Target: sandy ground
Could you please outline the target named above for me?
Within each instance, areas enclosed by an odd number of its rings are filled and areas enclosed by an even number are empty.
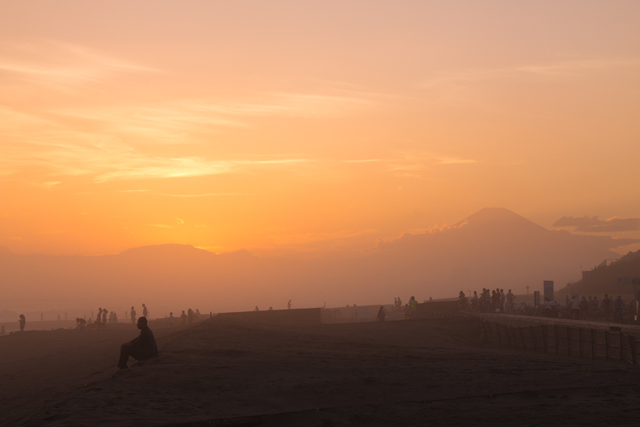
[[[446,425],[635,425],[640,416],[640,367],[619,363],[586,360],[485,348],[477,342],[480,331],[476,319],[454,319],[303,326],[244,323],[216,317],[189,328],[170,328],[152,324],[162,357],[114,376],[119,344],[138,335],[130,324],[102,331],[69,331],[29,332],[0,337],[0,425],[52,426],[99,425],[335,426]]]

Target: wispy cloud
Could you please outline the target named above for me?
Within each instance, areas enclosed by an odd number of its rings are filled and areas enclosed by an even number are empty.
[[[215,101],[203,99],[172,101],[159,104],[128,106],[65,108],[51,110],[47,113],[62,118],[74,118],[92,122],[106,134],[122,137],[133,136],[137,139],[168,143],[193,142],[193,134],[204,134],[223,129],[239,129],[251,127],[256,118],[272,116],[317,118],[338,117],[372,107],[376,103],[366,98],[304,94],[266,93],[240,102]]]
[[[94,180],[99,183],[118,180],[188,177],[244,172],[261,168],[292,167],[310,162],[308,158],[286,158],[279,156],[246,159],[211,159],[203,156],[179,157],[154,155],[129,145],[115,135],[90,133],[69,128],[48,118],[43,118],[11,109],[0,105],[0,132],[3,136],[0,170],[17,172],[23,169],[36,167],[45,171],[49,176],[92,175]],[[138,192],[141,190],[133,189],[124,192]],[[58,182],[52,179],[45,182]]]
[[[48,41],[40,43],[0,43],[0,70],[8,74],[8,78],[18,79],[55,89],[67,90],[105,81],[117,73],[127,72],[156,71],[151,68],[113,57],[89,48],[55,41]]]
[[[231,173],[239,173],[253,167],[287,165],[308,162],[310,159],[280,159],[268,161],[262,160],[251,161],[247,160],[211,160],[200,157],[182,158],[162,158],[158,157],[148,158],[141,156],[135,156],[120,162],[118,169],[97,175],[94,180],[99,183],[113,180],[163,178],[190,177],[213,175]],[[208,195],[229,195],[222,193],[201,193]],[[181,197],[180,195],[172,195],[176,197]],[[190,197],[188,194],[182,197]]]
[[[537,75],[550,77],[569,76],[591,71],[640,66],[640,58],[627,58],[625,59],[592,59],[551,61],[546,63],[540,63],[498,68],[477,68],[441,71],[420,83],[421,87],[427,89],[432,88],[455,87],[464,83],[500,79],[510,77],[521,77]]]
[[[188,198],[214,197],[225,196],[243,196],[252,195],[249,193],[210,193],[188,194],[176,194],[162,193],[158,193],[158,195],[171,197]]]
[[[477,161],[473,159],[448,158],[440,158],[437,163],[440,164],[444,165],[459,164],[470,164],[477,163]]]
[[[171,225],[161,224],[146,224],[151,227],[166,229],[173,228],[175,227]]]
[[[581,72],[593,70],[597,70],[635,66],[640,65],[640,59],[603,60],[590,59],[578,60],[564,61],[542,64],[533,64],[515,68],[515,71],[526,73],[548,76],[569,75],[574,75]]]
[[[322,232],[297,234],[275,235],[269,237],[276,246],[283,246],[307,244],[313,242],[329,241],[347,239],[376,234],[380,231],[376,229],[364,229],[362,230],[342,230],[334,232]]]
[[[382,159],[358,159],[354,160],[343,160],[343,162],[348,163],[364,163],[381,162],[384,160]]]

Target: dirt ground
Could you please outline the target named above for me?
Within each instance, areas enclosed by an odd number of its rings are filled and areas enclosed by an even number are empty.
[[[640,366],[486,348],[479,343],[480,328],[476,320],[461,318],[375,323],[332,324],[305,326],[247,323],[231,319],[215,318],[187,328],[152,325],[161,354],[159,358],[115,376],[119,344],[135,337],[138,331],[131,325],[122,325],[101,331],[32,331],[0,337],[0,425],[52,426],[139,425],[289,426],[494,425],[635,425],[640,415]]]

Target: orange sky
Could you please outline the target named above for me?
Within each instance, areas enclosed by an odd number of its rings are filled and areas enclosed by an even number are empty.
[[[261,255],[297,251],[316,254],[335,250],[368,251],[377,241],[458,221],[485,206],[504,206],[548,228],[561,216],[639,217],[640,208],[640,2],[570,1],[528,2],[326,1],[215,2],[209,1],[60,1],[49,3],[24,1],[0,3],[0,244],[20,253],[105,254],[147,244],[185,243],[219,252],[247,248]],[[638,229],[613,236],[640,237]]]

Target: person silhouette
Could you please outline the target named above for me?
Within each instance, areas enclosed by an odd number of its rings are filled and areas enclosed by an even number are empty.
[[[187,321],[187,314],[185,314],[185,310],[182,310],[182,313],[180,317],[181,319],[181,323],[182,325],[186,325]]]
[[[143,317],[148,317],[148,310],[145,304],[144,303],[142,304],[143,310]]]
[[[121,345],[120,358],[118,364],[120,370],[128,368],[127,364],[130,356],[139,361],[147,360],[153,358],[158,358],[158,353],[157,346],[154,335],[148,326],[146,317],[141,316],[137,322],[137,326],[141,331],[139,336],[133,340]]]
[[[131,307],[130,315],[131,319],[131,323],[136,323],[136,314],[137,314],[134,308],[134,306]]]
[[[386,314],[384,310],[384,306],[381,306],[378,312],[377,317],[377,321],[381,322],[385,320]]]
[[[84,330],[86,326],[87,321],[83,318],[76,318],[76,329],[80,330]]]
[[[20,314],[19,319],[19,325],[21,333],[23,331],[24,331],[26,323],[26,319],[24,315],[25,314]]]
[[[292,304],[292,300],[290,299],[287,304],[287,308],[290,309],[291,309]]]

